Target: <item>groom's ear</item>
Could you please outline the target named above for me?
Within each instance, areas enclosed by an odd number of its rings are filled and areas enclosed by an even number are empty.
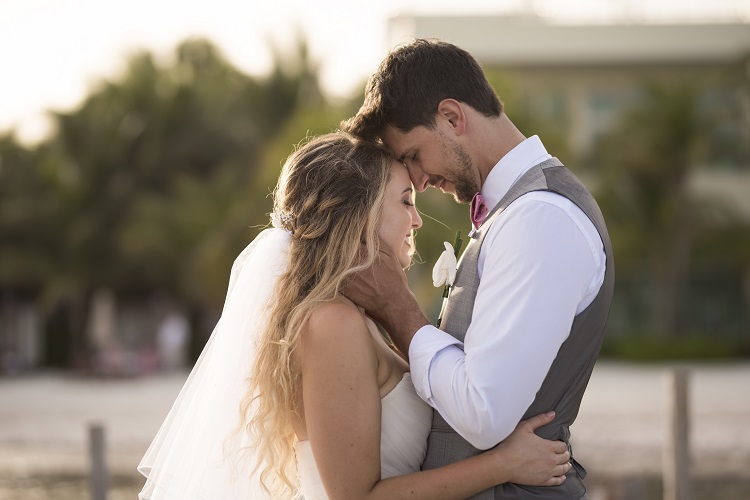
[[[463,108],[460,102],[454,99],[443,99],[438,105],[438,118],[445,120],[445,122],[453,131],[457,135],[461,135],[464,133],[466,125],[466,116]]]

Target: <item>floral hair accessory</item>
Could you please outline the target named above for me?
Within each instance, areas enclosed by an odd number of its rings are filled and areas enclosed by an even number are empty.
[[[273,227],[284,230],[288,231],[293,232],[293,227],[294,216],[289,213],[284,211],[277,207],[274,207],[274,209],[271,213],[270,216]]]

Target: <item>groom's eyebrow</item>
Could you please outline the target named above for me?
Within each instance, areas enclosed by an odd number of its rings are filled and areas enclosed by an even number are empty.
[[[411,148],[408,148],[402,155],[397,158],[397,161],[403,164],[406,158],[406,157],[410,155],[412,150]]]

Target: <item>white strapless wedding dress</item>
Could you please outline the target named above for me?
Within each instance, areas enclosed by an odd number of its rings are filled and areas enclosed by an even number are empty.
[[[381,401],[382,410],[381,431],[381,479],[418,471],[426,455],[427,438],[432,424],[432,408],[418,396],[413,386],[410,373],[406,372],[402,379]],[[305,500],[324,500],[328,498],[326,494],[317,469],[309,441],[299,441],[295,446],[301,490]]]

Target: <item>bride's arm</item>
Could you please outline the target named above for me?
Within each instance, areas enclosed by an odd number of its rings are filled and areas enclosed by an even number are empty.
[[[323,485],[331,499],[424,498],[465,498],[503,482],[555,485],[561,483],[569,467],[564,443],[543,440],[533,434],[533,429],[549,421],[551,417],[536,417],[536,421],[523,423],[503,444],[483,454],[437,469],[380,480],[380,427],[381,411],[377,372],[378,364],[371,338],[363,318],[356,310],[346,304],[329,304],[320,307],[313,313],[303,335],[301,358],[304,412],[307,432]]]

